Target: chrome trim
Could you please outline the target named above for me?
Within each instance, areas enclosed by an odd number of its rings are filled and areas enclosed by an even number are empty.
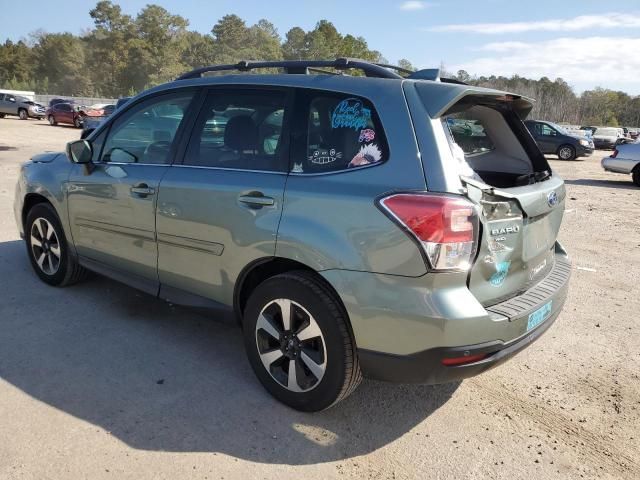
[[[262,173],[282,175],[287,175],[287,172],[266,170],[249,169],[245,169],[224,167],[200,166],[194,165],[172,164],[171,167],[177,167],[197,169],[217,170],[234,171],[256,173]]]
[[[158,164],[138,163],[116,162],[95,162],[94,165],[99,166],[107,166],[111,165],[126,166],[147,166],[164,167],[168,167],[172,165],[170,164]]]
[[[388,160],[376,162],[371,164],[337,170],[326,172],[315,172],[311,173],[299,172],[289,172],[289,175],[294,176],[303,176],[301,177],[310,176],[319,176],[341,174],[356,171],[379,166],[388,162],[390,158]]]

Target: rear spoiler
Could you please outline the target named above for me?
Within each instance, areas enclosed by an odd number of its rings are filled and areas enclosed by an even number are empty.
[[[507,103],[521,119],[525,119],[532,110],[534,100],[517,94],[496,90],[479,87],[440,82],[426,84],[416,81],[414,85],[426,108],[432,118],[438,118],[443,116],[457,104],[462,106],[466,103],[473,104],[494,104]]]

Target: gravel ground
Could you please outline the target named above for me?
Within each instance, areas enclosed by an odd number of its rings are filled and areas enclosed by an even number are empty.
[[[242,479],[257,478],[457,478],[534,479],[583,478],[640,479],[640,297],[640,191],[627,177],[603,172],[599,165],[602,151],[581,162],[550,161],[568,183],[567,210],[560,237],[575,265],[568,301],[556,324],[538,342],[506,364],[479,377],[456,384],[433,387],[392,385],[367,381],[346,401],[326,412],[305,415],[286,408],[269,397],[254,378],[244,354],[240,332],[230,319],[206,312],[176,307],[99,277],[67,290],[47,287],[32,273],[15,227],[12,212],[13,194],[19,163],[44,150],[62,150],[66,141],[80,137],[77,129],[48,126],[45,122],[4,119],[0,121],[0,438],[0,479],[101,478],[135,479],[154,478]]]

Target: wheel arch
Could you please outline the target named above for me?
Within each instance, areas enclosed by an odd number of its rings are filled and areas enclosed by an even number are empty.
[[[301,271],[306,272],[327,289],[343,310],[351,336],[355,340],[354,334],[348,314],[340,296],[333,286],[321,275],[316,270],[301,262],[283,257],[268,257],[256,260],[245,267],[238,277],[234,290],[233,303],[234,311],[238,322],[242,327],[244,309],[251,293],[259,284],[276,275],[292,271]]]
[[[34,206],[40,204],[45,203],[50,205],[55,211],[55,208],[51,201],[43,195],[39,193],[28,193],[25,197],[21,214],[23,229],[26,228],[26,219],[29,212]]]

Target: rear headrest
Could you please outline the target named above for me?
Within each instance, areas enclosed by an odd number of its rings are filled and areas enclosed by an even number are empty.
[[[228,148],[238,151],[253,150],[257,150],[258,140],[258,129],[254,121],[248,116],[243,115],[234,117],[229,120],[226,126],[224,136],[224,145]]]

